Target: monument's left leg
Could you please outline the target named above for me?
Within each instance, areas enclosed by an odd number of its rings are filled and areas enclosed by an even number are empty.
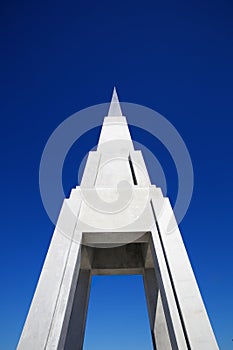
[[[68,324],[64,326],[67,327],[63,334],[67,333],[66,334],[65,342],[62,338],[58,348],[60,350],[82,350],[85,332],[85,328],[87,312],[89,299],[90,286],[91,282],[91,270],[80,269],[79,274],[78,281],[73,301],[71,315],[68,311],[68,315],[70,314],[70,318]]]
[[[72,298],[74,297],[75,290],[77,283],[81,259],[81,244],[82,234],[77,232],[76,225],[81,202],[79,194],[77,191],[75,196],[73,196],[74,210],[71,210],[70,204],[70,200],[65,200],[59,217],[45,261],[43,268],[33,299],[18,345],[17,350],[30,350],[34,349],[39,350],[57,349],[65,335],[65,324]]]

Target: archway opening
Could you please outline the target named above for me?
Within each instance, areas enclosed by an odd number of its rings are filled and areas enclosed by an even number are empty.
[[[153,350],[152,340],[149,321],[142,275],[110,275],[106,276],[92,276],[90,296],[88,308],[83,350],[117,350],[121,349],[148,350]]]

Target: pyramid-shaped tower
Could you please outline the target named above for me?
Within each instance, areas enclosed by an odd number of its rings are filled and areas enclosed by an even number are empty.
[[[154,349],[161,350],[174,349],[213,350],[218,348],[177,224],[168,198],[164,197],[160,189],[151,184],[141,152],[134,149],[126,119],[123,115],[115,88],[108,114],[104,119],[97,150],[89,153],[81,184],[71,191],[70,198],[65,199],[57,223],[18,346],[17,350],[82,350],[91,279],[92,275],[121,274],[143,274],[152,337]]]

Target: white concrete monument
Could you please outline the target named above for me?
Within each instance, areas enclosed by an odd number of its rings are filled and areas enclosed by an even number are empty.
[[[163,350],[172,349],[213,350],[218,348],[189,260],[168,198],[163,197],[161,189],[151,184],[141,152],[134,149],[126,119],[122,114],[115,88],[108,114],[104,121],[97,149],[89,153],[81,184],[71,191],[70,198],[64,201],[39,280],[24,327],[17,349],[22,350],[78,350],[82,350],[91,279],[92,275],[121,274],[143,274],[152,337],[154,349]]]

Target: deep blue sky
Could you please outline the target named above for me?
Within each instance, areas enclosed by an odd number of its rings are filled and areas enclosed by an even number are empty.
[[[39,1],[9,1],[1,1],[0,17],[1,55],[1,139],[1,233],[0,348],[4,350],[14,349],[19,337],[53,231],[53,225],[49,220],[40,199],[38,177],[40,158],[45,144],[52,131],[66,118],[78,110],[95,104],[109,101],[113,85],[117,85],[121,100],[141,104],[154,109],[171,121],[184,139],[192,157],[195,176],[195,186],[193,198],[189,211],[181,225],[182,234],[214,329],[221,349],[228,350],[233,349],[233,312],[232,251],[233,247],[232,224],[232,180],[233,176],[232,149],[233,110],[232,106],[233,84],[233,5],[232,1],[99,1]],[[82,152],[77,151],[77,157],[67,158],[64,179],[67,192],[76,184],[75,176]],[[140,293],[140,280],[130,279],[126,282],[122,279],[126,291],[118,290],[124,300],[138,288],[138,301],[142,319],[145,311],[143,298]],[[93,293],[105,292],[107,287],[110,293],[114,292],[115,281],[107,279],[93,288]],[[98,130],[85,139],[87,150],[98,139]],[[163,158],[163,153],[150,144],[158,159]],[[170,180],[169,195],[173,196],[175,181]],[[145,135],[138,135],[141,143],[148,141]],[[140,350],[140,346],[134,345],[126,349]],[[97,313],[94,321],[99,322]]]

